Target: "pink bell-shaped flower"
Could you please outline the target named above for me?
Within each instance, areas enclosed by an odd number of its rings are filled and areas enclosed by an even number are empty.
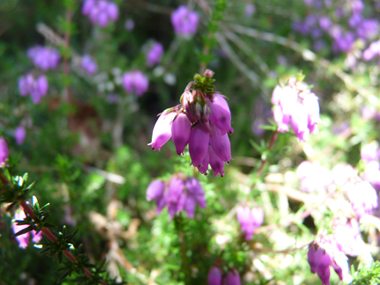
[[[229,271],[226,277],[226,285],[241,285],[241,281],[239,273],[236,269],[233,269]]]
[[[163,181],[159,180],[153,180],[149,185],[147,190],[146,197],[147,201],[150,201],[159,197],[162,196],[163,193],[165,188],[165,184]]]
[[[152,137],[152,142],[147,145],[151,145],[153,150],[159,149],[158,150],[160,151],[162,146],[170,139],[172,135],[171,131],[172,127],[172,122],[175,116],[175,112],[163,112],[165,113],[161,114],[154,127]]]
[[[231,161],[231,147],[229,138],[227,134],[222,135],[220,130],[218,129],[220,128],[214,128],[212,135],[210,137],[210,144],[212,148],[216,155],[218,155],[221,160],[227,162]]]
[[[8,147],[6,141],[3,137],[0,136],[0,167],[3,167],[6,163],[6,159],[7,161],[9,153],[8,151]]]
[[[176,151],[178,155],[182,154],[186,146],[189,142],[191,130],[191,123],[185,114],[181,112],[173,120],[171,129],[173,142],[176,148]]]
[[[216,266],[214,266],[209,270],[208,277],[208,285],[222,285],[222,273],[220,269]]]
[[[189,142],[189,150],[192,161],[191,165],[197,166],[201,165],[202,162],[206,155],[208,148],[210,136],[209,132],[206,130],[204,128],[201,124],[196,124],[191,130]]]
[[[16,143],[19,145],[22,145],[25,139],[26,133],[25,128],[22,126],[18,126],[15,130],[14,136],[15,136]]]
[[[230,110],[228,104],[222,95],[218,94],[214,93],[216,94],[213,94],[213,98],[212,103],[209,99],[208,104],[209,105],[211,112],[210,119],[213,124],[221,130],[221,134],[224,135],[227,131],[228,133],[232,134],[234,130],[231,126],[231,115]]]

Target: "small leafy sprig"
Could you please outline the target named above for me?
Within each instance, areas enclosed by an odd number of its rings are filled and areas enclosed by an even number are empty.
[[[32,205],[27,201],[27,197],[35,182],[28,185],[27,182],[28,175],[27,173],[22,176],[13,176],[10,172],[10,168],[4,167],[0,169],[0,205],[7,203],[6,211],[11,211],[15,206],[20,205],[26,214],[25,220],[16,220],[17,225],[28,226],[13,235],[15,237],[29,232],[35,230],[37,233],[41,231],[44,235],[43,240],[36,246],[42,249],[39,253],[44,253],[51,257],[57,257],[59,264],[64,265],[58,271],[64,271],[57,281],[58,283],[69,277],[75,272],[83,275],[78,277],[73,280],[79,284],[126,284],[124,283],[118,283],[114,280],[101,275],[106,271],[103,270],[104,262],[98,266],[90,263],[88,257],[84,254],[82,245],[75,247],[75,242],[73,239],[78,230],[68,233],[65,225],[60,232],[55,230],[57,227],[53,224],[48,222],[47,218],[51,215],[47,208],[49,204],[40,207],[38,200],[34,195],[32,198]],[[66,256],[68,260],[64,261],[62,256]]]

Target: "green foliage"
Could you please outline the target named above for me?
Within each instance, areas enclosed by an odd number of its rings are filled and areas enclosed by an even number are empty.
[[[380,261],[376,261],[372,263],[370,267],[364,267],[360,268],[354,277],[354,279],[351,284],[356,285],[372,285],[379,284],[380,282]],[[353,267],[352,266],[352,271],[355,271]]]

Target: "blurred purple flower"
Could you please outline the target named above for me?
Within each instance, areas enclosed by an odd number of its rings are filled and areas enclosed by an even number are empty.
[[[374,117],[376,112],[376,110],[372,107],[364,106],[366,107],[363,107],[361,111],[361,115],[364,120],[368,120]],[[363,53],[363,59],[365,55],[364,55]],[[368,55],[366,55],[366,56],[370,56]]]
[[[160,180],[155,180],[150,183],[147,190],[147,201],[156,200],[157,208],[157,213],[160,213],[162,209],[166,206],[168,207],[168,212],[172,220],[175,215],[182,211],[186,211],[189,218],[194,218],[194,212],[197,203],[202,208],[206,208],[206,203],[204,195],[204,191],[198,180],[192,177],[186,177],[183,173],[179,173],[172,176],[172,178],[166,183]]]
[[[321,40],[317,40],[313,45],[313,49],[316,51],[319,51],[323,49],[326,45],[325,41]]]
[[[363,11],[364,7],[364,3],[360,0],[352,0],[351,3],[352,12],[355,13],[361,13]]]
[[[273,92],[271,101],[275,105],[273,111],[274,119],[278,127],[278,132],[285,132],[289,131],[288,124],[290,124],[295,134],[301,141],[305,141],[309,139],[309,133],[318,133],[317,125],[320,121],[318,97],[308,89],[306,84],[302,82],[296,82],[296,78],[292,78],[289,82],[287,86],[282,87],[276,86]]]
[[[337,187],[340,188],[347,186],[350,182],[351,180],[356,178],[357,176],[357,172],[352,166],[347,163],[340,163],[336,165],[335,165],[332,170],[333,180]]]
[[[82,14],[88,16],[94,26],[96,24],[102,27],[107,26],[109,22],[116,21],[118,17],[119,12],[118,7],[115,3],[111,1],[101,0],[85,0],[85,1],[82,7]]]
[[[255,6],[251,3],[247,3],[245,6],[245,17],[248,18],[253,17],[251,16],[255,13],[256,9]]]
[[[129,31],[132,31],[134,29],[135,25],[134,21],[132,19],[128,19],[127,21],[126,19],[125,25],[125,29]]]
[[[379,28],[379,24],[377,20],[373,19],[365,19],[367,20],[363,20],[360,24],[358,24],[356,31],[359,38],[366,39],[370,39],[376,37],[377,33],[378,35]]]
[[[5,165],[8,158],[9,154],[7,143],[5,139],[1,136],[0,137],[0,167],[4,167],[2,166]]]
[[[25,139],[26,133],[26,131],[24,127],[22,126],[18,126],[15,130],[14,134],[16,142],[18,145],[22,145]]]
[[[212,266],[209,271],[208,276],[208,285],[222,285],[222,271],[216,266]]]
[[[49,47],[35,46],[36,47],[29,48],[27,52],[27,56],[31,59],[36,67],[46,71],[50,69],[56,69],[60,60],[60,57],[58,49]]]
[[[247,206],[238,206],[237,211],[237,219],[241,227],[242,232],[246,233],[245,234],[245,238],[246,240],[250,240],[255,230],[261,226],[263,222],[264,215],[263,211],[259,208],[255,207],[251,209]]]
[[[346,254],[353,256],[358,256],[363,252],[365,245],[360,233],[359,224],[357,220],[352,218],[353,219],[348,219],[347,223],[339,223],[334,226],[334,236],[338,249]]]
[[[361,158],[363,161],[369,163],[367,162],[378,160],[380,157],[380,153],[379,146],[376,140],[372,142],[363,146],[361,150]]]
[[[361,181],[352,182],[345,186],[345,190],[352,207],[357,217],[360,219],[364,216],[371,213],[374,209],[378,207],[378,196],[376,191],[371,185],[368,181],[359,180]]]
[[[325,192],[329,186],[333,183],[332,175],[330,171],[325,167],[313,164],[308,161],[303,161],[298,167],[296,172],[298,177],[301,181],[301,190],[307,192],[317,191],[321,192]]]
[[[174,28],[175,33],[186,37],[195,34],[197,30],[198,20],[198,16],[196,12],[188,10],[189,9],[185,6],[179,6],[177,10],[172,13],[171,17],[171,21]]]
[[[83,70],[84,70],[91,75],[95,73],[97,70],[97,65],[95,61],[88,55],[84,55],[82,58],[81,66]]]
[[[225,284],[228,285],[241,285],[241,282],[239,272],[235,269],[231,269],[227,274],[225,281]]]
[[[123,74],[123,85],[127,93],[136,93],[137,96],[140,96],[148,90],[149,84],[149,80],[141,71],[137,70],[135,71],[127,72]]]
[[[163,55],[164,51],[162,44],[157,42],[154,42],[154,43],[150,45],[150,48],[146,55],[146,62],[149,68],[155,65],[156,64],[160,63],[162,55]]]
[[[372,184],[374,188],[378,191],[380,191],[380,163],[377,161],[371,161],[367,163],[364,170],[362,174],[363,179],[364,179]]]
[[[33,231],[29,232],[16,236],[16,240],[18,241],[19,245],[19,247],[25,249],[28,245],[30,241],[30,234],[32,234],[32,240],[34,243],[38,243],[42,238],[42,231],[37,234],[35,230],[31,230]],[[15,234],[29,227],[28,225],[18,225],[16,224],[16,220],[21,221],[22,221],[27,217],[22,209],[19,210],[15,212],[14,221],[12,225],[13,230],[14,234]]]
[[[33,102],[36,104],[40,102],[41,97],[46,95],[48,90],[48,82],[45,76],[41,74],[36,80],[31,74],[27,74],[19,79],[18,86],[19,84],[20,95],[25,97],[28,93],[29,94]]]
[[[354,34],[350,32],[346,32],[348,33],[336,35],[334,38],[333,48],[334,52],[347,52],[351,51],[353,43],[354,43],[355,39]]]
[[[330,29],[332,25],[332,22],[330,18],[326,16],[322,16],[319,20],[319,25],[321,28],[322,29],[326,31]]]

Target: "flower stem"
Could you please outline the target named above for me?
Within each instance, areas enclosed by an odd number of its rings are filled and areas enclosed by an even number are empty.
[[[273,132],[268,148],[268,151],[271,150],[276,140],[278,132],[277,131],[277,130]],[[263,160],[262,159],[261,164],[257,172],[257,175],[260,176],[261,176],[262,172],[266,162],[267,162],[267,158]]]
[[[185,275],[185,284],[187,285],[191,284],[190,268],[188,260],[186,253],[186,247],[185,236],[183,230],[183,217],[181,216],[176,216],[174,220],[176,229],[177,229],[179,237],[181,256],[182,254],[182,263],[183,271]]]

